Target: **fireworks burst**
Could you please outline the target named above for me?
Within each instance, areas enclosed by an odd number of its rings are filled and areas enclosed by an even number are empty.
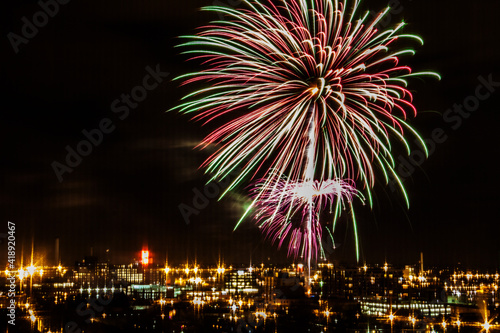
[[[289,253],[298,248],[308,252],[309,260],[317,250],[321,232],[319,214],[325,202],[335,206],[334,223],[338,215],[339,203],[347,202],[349,207],[353,196],[364,197],[372,204],[371,190],[375,184],[375,168],[381,169],[386,184],[391,177],[400,187],[407,203],[407,195],[395,170],[395,163],[391,154],[391,137],[401,141],[410,152],[403,133],[409,131],[424,144],[418,135],[406,122],[407,114],[416,115],[406,78],[417,75],[439,76],[431,72],[413,73],[409,67],[400,64],[400,56],[414,53],[412,49],[394,50],[392,45],[399,39],[410,39],[422,43],[420,37],[401,33],[404,23],[397,24],[393,29],[377,30],[377,25],[390,8],[371,19],[369,13],[357,15],[360,1],[315,0],[267,1],[243,1],[244,10],[213,6],[203,9],[223,13],[229,20],[213,22],[182,44],[195,59],[201,59],[207,69],[178,77],[186,83],[205,82],[211,85],[185,96],[183,103],[175,108],[205,123],[216,122],[220,125],[199,144],[201,148],[215,143],[219,148],[202,164],[214,178],[224,178],[237,168],[242,170],[226,191],[231,190],[246,180],[258,177],[262,179],[252,192],[254,199],[250,209],[255,207],[261,228],[281,243],[285,234],[291,232]],[[301,226],[306,221],[306,226],[292,231],[289,220],[297,212],[302,213]],[[353,189],[355,180],[358,190]]]
[[[277,241],[280,247],[289,237],[288,255],[305,257],[310,251],[313,258],[318,254],[325,256],[322,244],[322,226],[319,219],[322,210],[328,207],[330,212],[338,216],[340,209],[344,208],[346,203],[350,205],[354,196],[360,195],[351,183],[341,180],[328,180],[323,181],[311,181],[293,182],[285,180],[280,180],[273,184],[270,191],[262,191],[265,182],[257,184],[254,188],[254,197],[260,197],[256,202],[257,218],[259,226],[273,242]],[[311,235],[311,241],[309,244],[309,235]],[[309,221],[312,226],[308,227]]]

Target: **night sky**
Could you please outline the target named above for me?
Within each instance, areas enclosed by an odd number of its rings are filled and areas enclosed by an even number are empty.
[[[233,233],[233,228],[248,201],[244,187],[219,201],[212,199],[186,222],[178,209],[181,204],[193,206],[194,189],[201,191],[209,178],[198,168],[210,152],[193,148],[211,129],[175,112],[168,112],[188,90],[172,80],[175,76],[200,69],[199,63],[191,61],[176,48],[177,36],[194,33],[196,28],[218,17],[198,10],[204,5],[213,4],[212,0],[110,1],[73,1],[60,5],[57,13],[15,49],[7,36],[11,32],[22,36],[23,16],[30,21],[41,8],[37,1],[11,1],[2,5],[2,77],[0,124],[1,141],[0,233],[7,232],[7,221],[16,222],[17,252],[28,256],[33,238],[38,262],[53,263],[55,238],[60,237],[62,262],[69,265],[92,252],[102,258],[107,248],[112,262],[130,262],[145,245],[154,253],[156,261],[180,262],[216,263],[220,255],[226,262],[286,262],[286,249],[279,250],[264,239],[251,220],[247,220]],[[416,56],[404,58],[415,70],[434,70],[442,75],[441,82],[430,78],[412,80],[410,86],[419,115],[409,121],[426,139],[438,141],[429,159],[403,172],[411,206],[408,211],[400,194],[381,184],[377,186],[374,209],[358,206],[358,219],[363,263],[414,264],[423,250],[426,264],[500,268],[499,214],[500,194],[499,158],[500,90],[499,2],[495,0],[470,2],[451,0],[400,0],[401,13],[392,15],[391,22],[407,21],[406,32],[419,34],[425,41],[424,47],[416,46]],[[109,132],[97,137],[91,152],[59,180],[53,168],[54,161],[65,164],[68,146],[74,150],[85,137],[83,130],[90,132],[101,126]],[[352,227],[342,219],[335,235],[337,247],[330,255],[331,260],[355,263]],[[125,102],[113,102],[143,83],[143,78],[151,71],[161,72],[155,80],[148,81],[150,89],[142,102],[126,106]],[[388,2],[364,0],[363,10],[381,10]],[[482,80],[494,82],[479,90],[483,100],[474,106],[476,89]],[[474,112],[455,113],[452,109],[465,101]],[[7,251],[3,242],[0,259],[5,260]],[[394,155],[401,164],[400,151],[396,148]],[[220,0],[220,3],[235,4],[236,0]]]

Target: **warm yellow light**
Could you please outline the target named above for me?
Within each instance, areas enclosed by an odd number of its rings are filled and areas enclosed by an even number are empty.
[[[168,274],[170,270],[171,269],[167,266],[168,267],[164,267],[166,268],[164,269],[166,274]]]
[[[193,304],[198,305],[196,306],[204,305],[205,302],[199,298],[198,297],[193,300]]]
[[[488,332],[490,328],[491,327],[489,322],[487,321],[485,321],[485,322],[482,326],[484,330]]]
[[[150,261],[149,258],[149,251],[147,250],[142,250],[142,262],[144,265],[148,265]]]
[[[193,272],[194,270],[194,272],[196,275],[198,271],[198,267],[195,266]]]
[[[443,321],[442,324],[443,328],[446,328],[447,325],[445,321]]]
[[[61,271],[62,270],[62,266],[60,265],[57,267],[58,271]]]
[[[184,271],[185,271],[186,275],[190,274],[189,273],[189,269],[187,266]]]
[[[312,88],[311,91],[312,95],[314,95],[320,90],[316,87]]]
[[[394,319],[394,315],[391,313],[389,316],[390,321],[392,322]]]
[[[31,315],[30,318],[33,323],[36,321],[36,317],[33,315]]]

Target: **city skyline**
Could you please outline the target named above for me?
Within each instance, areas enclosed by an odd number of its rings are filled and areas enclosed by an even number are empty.
[[[388,264],[350,267],[329,263],[323,263],[314,268],[309,289],[305,286],[306,264],[272,265],[259,264],[234,267],[220,263],[212,266],[188,265],[152,264],[148,253],[144,250],[141,262],[114,265],[89,257],[74,266],[29,265],[16,271],[1,270],[2,291],[6,290],[8,280],[15,274],[19,280],[19,289],[16,293],[18,324],[23,327],[31,326],[31,331],[70,331],[79,327],[92,332],[101,329],[124,329],[124,320],[128,331],[172,331],[184,328],[190,331],[228,332],[228,326],[239,329],[244,325],[261,332],[301,331],[306,328],[315,328],[314,332],[328,332],[351,328],[375,327],[376,332],[397,332],[408,327],[429,332],[444,330],[471,332],[496,332],[499,326],[499,273],[472,271],[468,269],[429,269],[422,264],[398,267]],[[0,312],[11,308],[6,294],[0,293]]]
[[[194,70],[198,64],[189,61],[174,47],[176,36],[194,32],[195,28],[218,16],[200,12],[198,8],[213,2],[201,0],[125,7],[114,1],[101,5],[71,3],[60,7],[59,12],[16,52],[8,38],[3,43],[9,66],[2,67],[4,111],[0,117],[3,156],[0,219],[17,223],[18,252],[30,253],[32,239],[37,250],[51,256],[56,238],[60,239],[61,259],[67,263],[90,254],[90,248],[101,257],[109,248],[114,261],[123,262],[145,246],[157,253],[168,253],[169,257],[216,263],[220,255],[230,262],[266,261],[287,262],[286,249],[278,250],[262,236],[252,220],[248,219],[233,233],[234,227],[249,200],[243,187],[218,203],[215,197],[200,199],[200,192],[206,196],[208,178],[198,168],[208,153],[192,149],[209,131],[183,116],[165,111],[176,105],[187,90],[171,80],[177,75]],[[374,211],[360,206],[358,216],[362,262],[416,263],[422,251],[431,265],[455,265],[459,262],[467,266],[499,268],[500,250],[497,204],[500,200],[496,156],[500,151],[495,131],[500,118],[497,111],[500,92],[499,47],[492,38],[496,11],[500,10],[499,4],[459,6],[454,2],[408,1],[400,0],[392,24],[403,19],[409,23],[406,31],[419,33],[427,43],[417,50],[411,62],[418,70],[435,70],[443,76],[441,82],[415,82],[412,89],[419,116],[411,121],[427,141],[431,152],[429,159],[423,162],[414,154],[413,161],[396,151],[395,157],[406,169],[399,169],[411,198],[409,211],[390,185],[376,188]],[[40,9],[36,4],[8,3],[4,14],[3,33],[22,34],[23,16],[30,18]],[[330,254],[332,259],[355,263],[352,229],[341,219],[335,238],[336,248]],[[376,11],[388,4],[383,1],[365,1],[362,8]],[[68,163],[67,156],[79,148],[92,151]],[[91,142],[91,146],[78,146],[83,141]],[[0,254],[1,261],[6,259],[5,251]]]

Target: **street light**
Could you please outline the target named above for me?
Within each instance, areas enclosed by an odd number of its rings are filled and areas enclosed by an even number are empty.
[[[326,317],[327,324],[328,326],[329,320],[329,316],[331,315],[331,311],[330,313],[329,309],[326,309],[324,313]]]
[[[27,270],[30,276],[32,276],[36,270],[36,268],[32,263],[28,268],[27,266]]]
[[[490,323],[486,320],[482,325],[483,329],[485,332],[489,332],[489,330],[491,327]]]

